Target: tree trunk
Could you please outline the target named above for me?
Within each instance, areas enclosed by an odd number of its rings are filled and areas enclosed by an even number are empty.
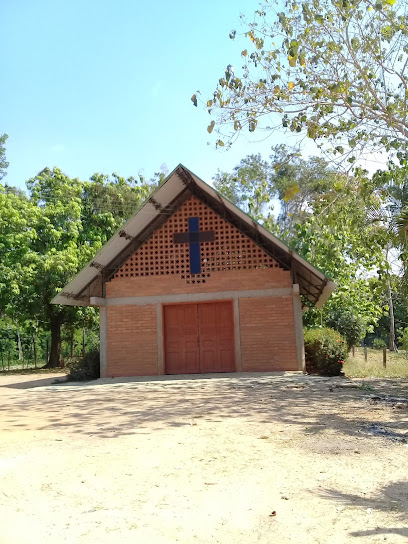
[[[36,334],[33,334],[32,338],[33,350],[34,364],[36,370],[37,367],[37,353],[36,338]]]
[[[23,361],[23,353],[21,339],[20,332],[21,331],[17,330],[17,335],[18,353],[18,358],[20,362]]]
[[[51,345],[49,357],[48,361],[44,368],[54,368],[60,366],[61,352],[61,317],[57,314],[51,314],[50,317],[51,341]]]
[[[392,351],[396,351],[395,336],[395,322],[393,304],[392,294],[391,287],[389,279],[387,281],[387,290],[388,300],[389,312],[390,322],[389,345],[389,350]]]
[[[70,331],[70,354],[71,360],[74,356],[74,331],[73,327]]]

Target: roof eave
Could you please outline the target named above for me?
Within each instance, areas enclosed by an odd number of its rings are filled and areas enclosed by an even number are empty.
[[[325,286],[320,296],[315,305],[316,309],[321,309],[327,301],[331,295],[337,287],[337,286],[334,282],[330,281],[325,285]]]
[[[293,269],[293,261],[308,270],[314,278],[314,291],[311,302],[318,308],[322,307],[336,287],[335,283],[327,276],[291,249],[287,245],[210,186],[180,163],[169,175],[163,183],[151,193],[144,203],[138,208],[132,216],[106,243],[98,252],[96,256],[83,268],[59,294],[52,299],[52,303],[77,306],[85,306],[90,305],[91,287],[96,285],[102,271],[110,267],[106,258],[118,244],[118,240],[120,240],[119,248],[113,260],[117,261],[120,255],[125,253],[124,235],[127,241],[129,230],[135,240],[143,230],[133,233],[135,226],[140,223],[145,227],[154,221],[155,217],[167,202],[169,195],[173,197],[181,194],[181,187],[183,183],[185,189],[190,186],[192,193],[194,187],[200,193],[219,207],[221,203],[223,210],[227,210],[231,220],[256,231],[256,238],[264,244],[270,244],[282,252],[285,267]],[[135,220],[136,216],[144,209],[152,216],[150,223],[144,224],[143,220]],[[168,186],[168,182],[176,175],[180,183],[180,187],[176,184],[174,194],[172,194],[173,186]],[[161,192],[163,202],[158,202],[160,194]],[[307,280],[311,284],[311,280]]]

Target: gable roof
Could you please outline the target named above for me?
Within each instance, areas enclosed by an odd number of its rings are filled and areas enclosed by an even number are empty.
[[[55,304],[82,306],[90,306],[90,297],[103,297],[103,286],[132,254],[159,228],[166,222],[188,197],[195,196],[236,227],[273,257],[283,268],[292,272],[293,282],[299,284],[301,294],[318,308],[322,307],[336,287],[332,280],[293,251],[284,243],[190,171],[180,163],[148,198],[145,202],[95,256],[51,302]]]

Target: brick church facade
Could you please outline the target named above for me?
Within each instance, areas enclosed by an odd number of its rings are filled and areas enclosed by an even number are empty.
[[[304,369],[304,357],[301,295],[320,307],[335,287],[330,280],[185,168],[180,165],[101,251],[89,265],[54,299],[53,303],[98,306],[100,310],[101,377],[248,371],[260,372]]]

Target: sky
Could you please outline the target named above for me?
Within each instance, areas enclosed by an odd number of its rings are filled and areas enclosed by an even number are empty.
[[[164,165],[171,172],[180,162],[208,182],[218,170],[230,171],[248,154],[261,152],[266,159],[272,146],[283,139],[275,136],[264,140],[266,134],[258,133],[252,143],[244,134],[230,151],[215,150],[215,139],[205,130],[211,119],[202,104],[194,108],[190,98],[199,89],[204,100],[209,99],[227,64],[240,65],[240,51],[247,45],[243,38],[233,41],[227,36],[232,29],[243,32],[239,13],[250,15],[258,8],[258,2],[250,0],[198,0],[194,2],[157,0],[151,3],[134,0],[107,1],[103,0],[0,0],[2,64],[0,94],[0,134],[8,133],[6,150],[9,167],[3,182],[24,188],[26,181],[46,167],[58,167],[69,176],[87,180],[94,172],[110,174],[114,172],[126,177],[140,173],[150,177]]]

